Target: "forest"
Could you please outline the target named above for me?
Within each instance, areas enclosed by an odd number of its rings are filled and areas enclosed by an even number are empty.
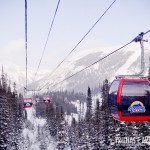
[[[55,149],[62,150],[109,150],[114,149],[118,150],[125,149],[135,149],[139,150],[144,149],[149,149],[149,143],[150,145],[149,136],[149,122],[131,122],[127,123],[114,120],[111,115],[108,105],[108,93],[110,84],[107,79],[103,83],[103,84],[99,90],[101,97],[96,99],[96,105],[93,105],[93,99],[90,87],[87,88],[87,94],[64,91],[53,92],[45,93],[51,96],[52,100],[48,105],[43,105],[41,101],[35,103],[34,107],[35,111],[35,118],[45,119],[45,124],[42,126],[37,125],[37,135],[36,140],[40,142],[39,149],[44,150],[48,149],[49,141],[46,141],[47,137],[54,141]],[[2,72],[2,77],[0,81],[0,150],[14,150],[31,149],[32,142],[30,137],[23,137],[23,130],[26,128],[30,129],[34,131],[36,127],[28,120],[28,116],[27,109],[23,108],[23,98],[22,94],[18,94],[16,90],[16,86],[13,82],[13,89],[11,89],[10,85],[6,79],[6,77]],[[80,103],[79,110],[73,105],[72,101],[76,101],[77,99]],[[67,115],[71,116],[71,124],[65,119]],[[76,118],[71,114],[77,114],[78,118]],[[41,100],[41,96],[37,94],[35,98],[39,97]],[[84,103],[86,104],[86,108],[84,108]]]

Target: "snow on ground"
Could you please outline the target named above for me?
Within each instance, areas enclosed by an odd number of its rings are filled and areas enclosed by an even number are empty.
[[[125,74],[134,74],[132,73],[131,73],[131,69],[130,72],[129,72],[130,71],[126,69],[126,68],[130,68],[130,67],[135,60],[140,56],[141,51],[139,50],[135,51],[137,52],[133,51],[135,52],[131,55],[129,57],[125,64],[119,69],[118,68],[117,72],[115,73],[116,75],[121,74],[125,75],[123,74],[127,75]],[[139,72],[137,69],[137,74]]]
[[[23,137],[24,139],[23,144],[21,150],[42,150],[40,149],[54,150],[56,149],[56,145],[53,138],[51,137],[50,136],[46,128],[46,121],[45,119],[37,118],[35,115],[35,111],[34,107],[30,108],[26,108],[27,114],[27,119],[25,123],[25,128],[23,130]]]
[[[74,117],[77,122],[78,120],[78,116],[80,115],[73,113],[70,114],[72,115],[65,115],[65,119],[68,124],[71,125],[72,120]]]
[[[100,107],[102,103],[101,93],[98,94],[92,97],[92,105],[94,109],[96,106],[96,102],[98,98],[99,100]]]
[[[80,111],[81,111],[81,114],[83,118],[85,116],[85,113],[86,113],[86,103],[85,102],[81,103],[81,106],[80,106],[80,101],[79,100],[76,100],[76,101],[71,101],[72,104],[77,108],[77,112],[78,112],[78,114],[80,114]],[[81,108],[80,108],[81,107]],[[81,110],[80,110],[81,109]]]
[[[36,121],[36,125],[40,125],[41,126],[45,125],[46,121],[47,120],[35,117],[35,111],[34,107],[30,108],[26,108],[27,114],[27,120],[28,120],[33,124],[35,124]]]
[[[34,106],[31,108],[26,108],[27,114],[27,119],[25,123],[25,127],[23,130],[23,140],[21,150],[42,150],[40,149],[55,150],[56,148],[56,143],[54,139],[50,136],[48,131],[47,130],[46,124],[46,120],[41,118],[37,118],[35,115],[35,110]],[[70,126],[71,124],[73,116],[78,122],[79,113],[82,116],[80,117],[84,117],[86,112],[86,104],[85,102],[80,104],[80,101],[78,100],[70,102],[77,108],[77,110],[78,114],[72,113],[70,114],[72,115],[65,115],[65,119],[68,123]],[[96,105],[96,103],[97,97],[101,102],[101,95],[99,94],[97,95],[92,97],[92,100],[93,104],[92,105],[94,109]]]
[[[79,116],[78,113],[79,115],[81,110],[81,116],[82,118],[85,117],[86,112],[87,108],[86,102],[82,103],[81,102],[81,107],[80,105],[80,101],[78,100],[74,101],[71,101],[71,102],[77,109],[78,114],[73,114],[73,113],[70,115],[66,116],[66,121],[68,118],[68,122],[70,125],[73,117],[74,117],[77,121]],[[96,106],[96,102],[98,98],[99,100],[100,106],[102,102],[101,93],[98,94],[92,97],[92,106],[93,110],[94,110]]]

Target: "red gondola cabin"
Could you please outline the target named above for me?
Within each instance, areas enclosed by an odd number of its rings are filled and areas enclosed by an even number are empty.
[[[150,83],[148,79],[144,78],[119,78],[115,80],[114,80],[111,85],[110,87],[109,94],[108,103],[112,116],[116,119],[122,121],[146,121],[150,120]]]
[[[23,99],[24,107],[25,108],[31,108],[33,104],[33,102],[32,98],[25,98]]]
[[[51,99],[49,95],[44,95],[43,98],[43,103],[45,104],[49,104],[50,103],[50,99]]]

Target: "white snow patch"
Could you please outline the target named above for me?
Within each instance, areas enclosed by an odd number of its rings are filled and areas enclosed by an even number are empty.
[[[123,75],[128,73],[128,74],[133,74],[133,73],[131,73],[131,71],[129,72],[129,70],[126,69],[129,68],[135,59],[136,60],[139,56],[140,55],[140,51],[138,51],[129,56],[129,58],[124,65],[119,70],[117,70],[117,72],[115,73],[117,75],[119,74],[119,75],[122,74]],[[134,74],[135,74],[135,73]]]
[[[22,149],[29,150],[29,149],[32,150],[41,150],[41,144],[45,146],[48,150],[54,150],[56,149],[56,145],[53,138],[50,136],[46,128],[45,123],[46,125],[46,120],[44,119],[39,118],[35,117],[35,111],[34,107],[30,108],[26,108],[27,114],[27,119],[25,123],[25,128],[23,129],[23,133],[22,133],[24,138],[23,145]],[[39,131],[37,130],[41,130],[40,133],[42,135],[39,135]],[[40,139],[42,140],[38,140],[39,138],[39,136],[41,136]]]
[[[71,125],[72,120],[74,117],[77,122],[78,120],[78,116],[80,115],[73,113],[70,114],[72,115],[65,115],[65,119],[68,124]]]
[[[102,103],[101,93],[100,93],[94,96],[92,96],[92,107],[95,108],[96,106],[96,102],[98,98],[99,100],[100,107]]]
[[[77,111],[79,115],[81,113],[81,117],[84,117],[86,112],[86,109],[88,109],[86,108],[86,103],[84,102],[84,103],[81,103],[81,108],[80,108],[80,101],[79,100],[76,100],[76,101],[71,101],[72,104],[77,108]],[[80,110],[81,109],[81,110]],[[81,111],[81,112],[80,112]]]

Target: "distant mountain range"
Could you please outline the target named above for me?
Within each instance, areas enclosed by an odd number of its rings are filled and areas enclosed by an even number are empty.
[[[100,84],[102,84],[103,80],[107,78],[110,81],[112,81],[116,75],[127,74],[127,75],[132,74],[138,73],[140,70],[140,55],[141,51],[140,44],[138,43],[134,43],[129,46],[124,48],[112,55],[94,65],[93,66],[63,82],[55,86],[53,86],[68,77],[101,58],[120,47],[121,46],[111,47],[99,48],[95,48],[87,50],[80,51],[73,54],[51,75],[48,71],[40,73],[39,71],[39,75],[40,79],[32,84],[34,73],[33,71],[29,71],[28,80],[29,85],[29,89],[39,89],[41,88],[44,92],[48,86],[50,91],[57,90],[67,90],[65,89],[72,91],[72,90],[76,91],[85,92],[87,91],[87,87],[89,86],[92,88],[96,87]],[[8,76],[17,83],[19,89],[21,87],[25,84],[25,75],[23,70],[22,72],[19,68],[12,66],[10,67],[6,67],[6,72],[8,72]],[[144,43],[145,47],[145,75],[149,74],[148,73],[148,71],[150,52],[150,44],[148,43]]]
[[[87,87],[89,86],[92,88],[96,87],[100,84],[102,84],[103,80],[107,78],[110,81],[112,81],[116,75],[126,75],[135,74],[139,72],[140,72],[141,58],[140,56],[141,52],[140,44],[138,43],[134,43],[129,46],[119,51],[105,59],[96,64],[82,72],[55,86],[53,86],[68,77],[101,58],[120,47],[121,46],[115,47],[101,48],[97,48],[88,50],[80,51],[76,53],[71,57],[68,58],[61,66],[61,67],[50,76],[48,75],[34,83],[35,84],[30,84],[30,88],[35,87],[40,87],[40,88],[44,85],[46,85],[42,90],[47,87],[50,83],[49,89],[52,90],[71,90],[85,92],[87,91]],[[147,75],[148,74],[148,70],[150,53],[150,44],[148,43],[144,43],[145,47],[145,73],[143,74]]]
[[[25,85],[25,67],[24,70],[20,67],[14,64],[6,64],[8,65],[3,65],[3,67],[5,75],[7,74],[7,78],[11,83],[12,86],[15,81],[17,87],[15,88],[20,89],[22,89]],[[29,84],[33,82],[33,78],[35,73],[36,72],[32,70],[28,70],[28,82]],[[48,72],[49,71],[41,71],[43,72],[38,72],[37,80],[38,79],[39,79],[45,76]]]

